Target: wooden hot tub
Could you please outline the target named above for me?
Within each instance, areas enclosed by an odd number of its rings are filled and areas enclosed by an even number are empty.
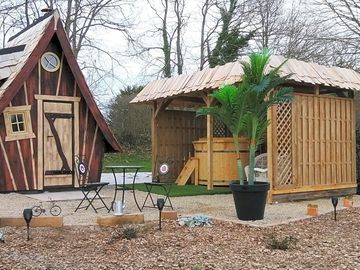
[[[232,137],[222,137],[218,138],[213,138],[213,162],[212,160],[213,168],[213,186],[226,186],[231,182],[239,179],[237,170],[237,166],[236,161],[237,159],[234,145]],[[204,185],[208,185],[208,178],[207,151],[207,138],[201,138],[197,141],[193,141],[195,152],[195,156],[199,161],[199,184]],[[240,158],[243,162],[243,166],[246,166],[248,163],[248,144],[247,140],[243,138],[239,138],[240,152]]]

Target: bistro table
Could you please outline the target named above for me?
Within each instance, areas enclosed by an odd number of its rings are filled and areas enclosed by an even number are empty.
[[[136,176],[139,170],[143,168],[143,166],[127,166],[116,165],[112,166],[105,166],[105,168],[110,169],[111,169],[114,177],[115,183],[115,191],[113,200],[109,209],[109,213],[111,209],[113,212],[114,210],[114,204],[116,200],[118,190],[122,190],[122,199],[121,197],[122,206],[124,205],[125,197],[125,193],[126,185],[125,187],[126,173],[129,171],[135,171],[133,178],[133,181],[132,188],[134,200],[140,212],[141,212],[141,208],[138,203],[135,194],[135,184]],[[122,171],[123,176],[122,183],[119,183],[116,176],[116,171]]]

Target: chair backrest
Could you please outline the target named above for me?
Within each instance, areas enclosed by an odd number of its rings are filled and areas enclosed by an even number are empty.
[[[267,153],[262,153],[264,154],[261,154],[255,157],[255,168],[267,169],[268,168],[267,163]]]
[[[74,159],[75,161],[76,170],[75,168],[76,174],[76,176],[78,180],[79,186],[83,186],[86,185],[88,177],[88,167],[84,157],[80,159],[80,157],[76,155]]]
[[[255,157],[255,168],[265,169],[269,168],[267,166],[267,153],[263,153]],[[259,175],[255,174],[255,178],[258,180],[263,180],[267,179],[267,172],[265,173],[264,171],[263,175]],[[245,166],[244,171],[245,169],[246,178],[248,178],[249,166]]]

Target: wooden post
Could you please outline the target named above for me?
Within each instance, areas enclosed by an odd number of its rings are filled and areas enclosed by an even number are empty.
[[[273,115],[274,107],[271,107],[267,112],[267,117],[269,121],[270,119],[270,123],[267,128],[267,157],[268,175],[269,185],[270,183],[270,188],[268,194],[268,202],[272,202],[273,201],[272,196],[274,188],[273,171],[273,156],[274,158],[273,151],[274,151],[273,146],[273,135],[274,137],[273,131],[273,127],[274,125],[273,120]]]
[[[156,164],[158,148],[157,139],[157,119],[156,115],[157,109],[158,106],[157,101],[154,101],[152,110],[151,125],[151,129],[152,147],[152,172],[153,180],[156,176]]]
[[[209,115],[207,115],[207,169],[208,167],[207,187],[208,191],[213,189],[213,161],[212,163],[213,157],[213,117]],[[207,107],[210,107],[213,100],[213,98],[206,96],[205,100]]]
[[[356,153],[356,106],[354,100],[354,96],[351,101],[352,118],[351,121],[351,130],[353,131],[351,135],[351,141],[352,141],[351,145],[352,153],[352,163],[351,161],[352,169],[352,181],[353,183],[357,183],[357,173],[360,173],[358,172],[357,172]]]
[[[37,114],[38,120],[37,118],[38,132],[37,136],[38,140],[38,149],[37,153],[38,165],[37,163],[38,169],[38,176],[37,174],[38,182],[37,184],[38,190],[43,190],[43,179],[44,175],[43,166],[43,101],[38,99],[37,102],[37,107],[38,109]]]

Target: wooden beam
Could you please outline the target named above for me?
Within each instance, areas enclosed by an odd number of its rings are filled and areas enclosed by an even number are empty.
[[[154,117],[156,118],[159,112],[164,109],[170,104],[172,100],[168,99],[164,100],[160,100],[158,105],[156,101],[153,103],[156,104],[156,110],[154,111],[155,113]]]
[[[29,190],[29,188],[27,176],[25,168],[25,166],[23,157],[20,144],[19,140],[16,140],[17,146],[18,151],[20,160],[21,167],[24,177],[24,181],[26,190]]]
[[[60,95],[59,94],[60,86],[62,75],[63,63],[64,57],[64,53],[62,53],[61,56],[59,71],[58,82],[57,80],[56,96]]]
[[[54,101],[69,102],[80,102],[81,98],[80,97],[62,96],[44,95],[34,95],[35,99],[40,100]]]
[[[291,189],[283,189],[275,190],[273,191],[273,195],[280,194],[290,194],[295,193],[317,191],[332,190],[343,189],[356,188],[358,184],[354,183],[345,183],[347,184],[343,184],[323,185],[319,185],[307,186]]]
[[[74,85],[73,92],[73,96],[76,97],[77,95],[77,86],[75,78],[74,80]]]
[[[37,102],[37,109],[38,107],[37,116],[37,121],[38,131],[37,135],[38,147],[38,153],[37,151],[38,159],[38,176],[37,174],[38,183],[37,188],[38,186],[38,190],[43,190],[43,180],[44,176],[43,163],[43,116],[43,101],[38,99]]]
[[[7,168],[11,178],[13,189],[15,191],[19,190],[17,188],[17,186],[11,169],[10,163],[8,158],[7,153],[5,149],[3,141],[0,135],[0,146],[2,150],[6,165],[7,165]]]
[[[189,96],[178,96],[174,98],[174,99],[178,100],[191,102],[196,103],[201,103],[201,104],[203,103],[203,99],[201,97]]]
[[[85,121],[85,129],[83,135],[83,141],[82,156],[79,158],[85,157],[86,145],[87,144],[86,141],[87,137],[88,121],[88,114],[89,110],[87,106],[86,108]]]
[[[99,127],[97,124],[96,127],[92,143],[92,146],[90,155],[88,163],[88,168],[86,177],[86,181],[88,179],[90,172],[91,164],[93,157],[95,146],[95,144],[97,137]]]
[[[74,116],[74,150],[75,156],[79,156],[79,141],[80,137],[79,130],[80,123],[79,122],[79,104],[78,102],[74,102],[73,104]],[[75,187],[78,187],[79,185],[78,181],[73,181]],[[73,173],[73,177],[75,176]],[[74,164],[71,165],[74,166]]]
[[[40,57],[37,64],[38,66],[38,92],[40,96],[42,94],[41,83],[41,64]]]

